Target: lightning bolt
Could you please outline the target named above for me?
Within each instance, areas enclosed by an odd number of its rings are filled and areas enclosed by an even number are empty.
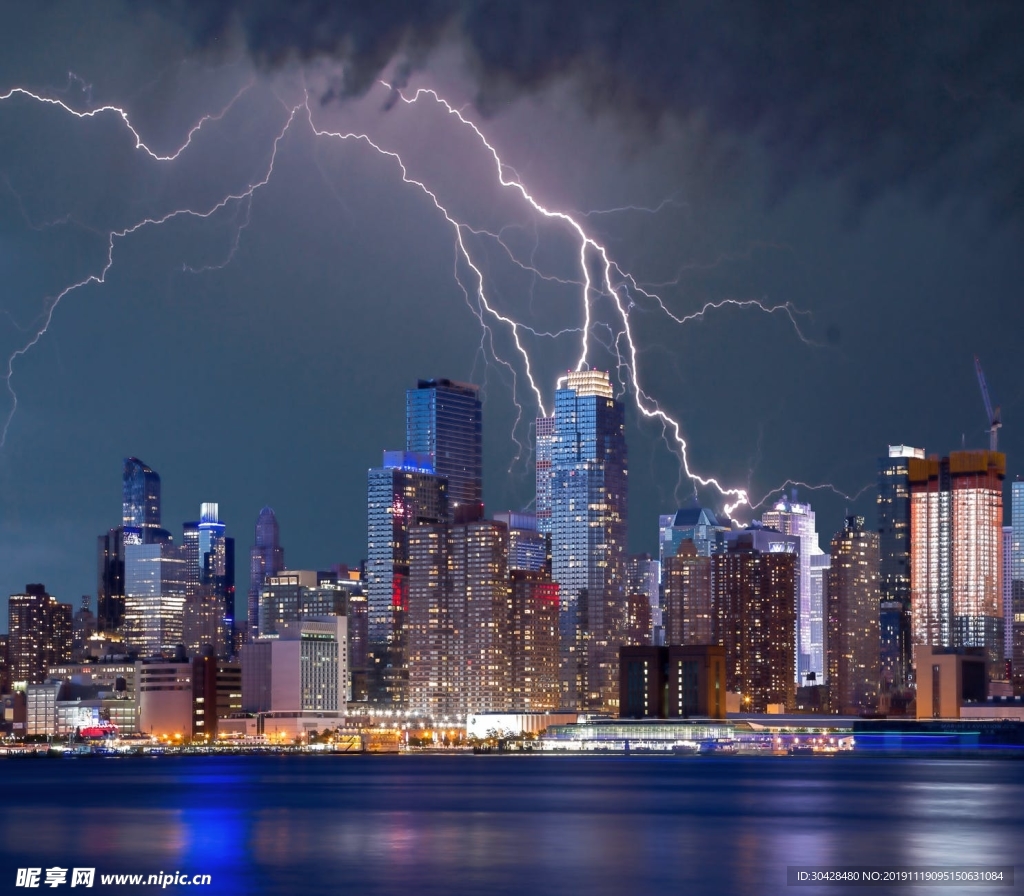
[[[798,318],[802,313],[788,302],[772,304],[756,299],[726,298],[684,314],[675,313],[652,287],[642,285],[614,259],[606,246],[580,223],[589,216],[620,211],[655,213],[675,201],[669,198],[653,209],[635,206],[573,214],[541,204],[470,117],[429,88],[420,88],[410,96],[382,81],[396,103],[411,106],[428,99],[470,131],[493,161],[498,185],[516,194],[536,216],[562,227],[576,241],[576,276],[560,277],[540,269],[532,259],[521,260],[504,239],[504,230],[496,233],[460,222],[425,181],[414,177],[398,152],[362,132],[337,130],[316,124],[307,89],[301,102],[288,107],[285,123],[273,141],[264,176],[200,209],[179,208],[108,233],[106,259],[99,270],[70,285],[45,302],[42,325],[8,359],[5,381],[13,403],[0,434],[0,449],[4,446],[18,402],[12,383],[15,362],[33,348],[45,334],[62,299],[90,284],[104,284],[114,264],[116,246],[143,228],[159,226],[179,217],[209,218],[231,203],[245,204],[245,217],[223,262],[200,268],[182,267],[196,273],[229,264],[236,252],[243,229],[249,224],[254,193],[270,181],[281,140],[296,121],[303,118],[316,138],[364,144],[394,164],[403,183],[420,191],[449,225],[453,238],[453,277],[481,328],[481,349],[509,373],[516,415],[513,437],[523,420],[523,408],[518,398],[518,368],[512,361],[498,354],[493,327],[507,331],[541,416],[549,416],[525,337],[552,338],[579,336],[579,350],[574,370],[587,368],[593,340],[614,355],[620,388],[630,394],[640,415],[661,425],[662,434],[681,461],[681,474],[702,487],[713,488],[724,498],[727,515],[742,505],[756,507],[792,483],[788,482],[752,505],[748,489],[724,485],[714,477],[701,475],[691,465],[681,423],[660,406],[642,383],[638,349],[631,318],[646,305],[681,326],[704,319],[708,314],[728,307],[786,316],[800,340],[814,345],[801,330]],[[536,329],[501,310],[490,294],[482,263],[474,255],[470,240],[493,239],[516,265],[539,279],[579,289],[581,320],[578,326],[554,330]],[[253,84],[250,80],[219,111],[206,113],[190,128],[180,145],[170,151],[158,151],[145,141],[126,110],[112,103],[83,111],[56,97],[17,86],[0,95],[0,103],[21,98],[57,108],[79,120],[106,115],[119,117],[139,150],[156,162],[172,163],[187,151],[203,127],[220,120]],[[599,319],[594,305],[599,299],[610,301],[615,323]],[[599,330],[608,330],[609,341],[597,337]],[[832,486],[804,486],[808,488],[827,487],[848,498]]]

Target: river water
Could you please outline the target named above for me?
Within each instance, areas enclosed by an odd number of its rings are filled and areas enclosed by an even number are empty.
[[[113,759],[10,759],[0,764],[0,893],[30,892],[15,887],[19,868],[69,868],[68,883],[43,892],[86,892],[70,886],[71,868],[96,868],[94,893],[156,893],[159,886],[101,885],[104,874],[210,874],[211,886],[169,885],[163,892],[235,894],[570,894],[696,894],[931,893],[1024,893],[1024,761],[841,758],[479,756],[195,756]],[[1010,866],[1018,862],[1015,884],[996,886],[787,886],[787,866]]]

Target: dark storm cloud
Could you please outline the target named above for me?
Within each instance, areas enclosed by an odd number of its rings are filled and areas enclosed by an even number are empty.
[[[777,194],[810,177],[843,178],[851,198],[860,205],[892,187],[912,184],[927,202],[980,200],[996,218],[1019,218],[1024,208],[1024,166],[1020,162],[1024,130],[1024,56],[1018,45],[1024,30],[1024,3],[901,3],[810,4],[757,2],[691,3],[566,0],[559,2],[484,0],[381,3],[298,0],[290,3],[181,0],[176,12],[201,46],[211,50],[239,31],[256,63],[270,69],[294,60],[334,59],[344,63],[344,82],[334,93],[360,94],[392,63],[413,70],[444,40],[464,45],[477,81],[477,104],[485,113],[520,95],[538,91],[560,79],[571,78],[592,111],[612,111],[630,125],[660,123],[665,117],[705,123],[713,136],[756,139],[767,153]]]

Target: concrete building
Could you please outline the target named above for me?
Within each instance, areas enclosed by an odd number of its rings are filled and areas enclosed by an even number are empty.
[[[986,651],[982,648],[938,648],[927,645],[916,645],[915,650],[915,666],[917,673],[917,719],[930,719],[934,718],[953,719],[959,718],[961,705],[968,702],[979,703],[986,700]]]
[[[559,585],[552,582],[549,571],[511,570],[510,575],[511,585],[510,596],[509,649],[512,690],[510,707],[519,712],[532,713],[553,711],[559,707]]]
[[[725,719],[727,710],[726,689],[726,660],[724,648],[716,645],[671,645],[667,646],[623,646],[620,651],[620,718],[688,718],[692,717]]]
[[[694,645],[713,643],[714,631],[714,611],[712,599],[712,560],[710,555],[699,554],[699,546],[692,540],[686,539],[679,543],[675,555],[665,558],[663,568],[663,582],[665,609],[665,638],[667,644]]]
[[[725,648],[727,689],[740,695],[740,708],[746,712],[780,711],[780,707],[793,707],[795,702],[794,659],[796,640],[796,587],[798,571],[799,538],[769,529],[755,527],[728,533],[728,552],[712,557],[713,597],[715,612],[713,642]]]
[[[315,717],[319,713],[331,713],[330,718],[344,717],[347,705],[348,669],[347,644],[347,619],[343,616],[305,617],[297,622],[284,623],[276,637],[260,638],[243,646],[241,657],[242,681],[242,711],[261,713],[290,713]]]
[[[14,685],[19,682],[37,684],[44,682],[48,666],[70,661],[72,649],[72,606],[59,601],[47,592],[44,584],[28,584],[24,593],[9,595],[7,656],[9,681]]]
[[[211,655],[180,662],[166,662],[158,660],[139,662],[137,666],[139,730],[151,736],[189,740],[212,740],[217,737],[217,719],[242,711],[241,669],[239,662],[224,660]]]

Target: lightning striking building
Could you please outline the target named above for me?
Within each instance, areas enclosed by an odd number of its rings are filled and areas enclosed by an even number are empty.
[[[406,391],[406,452],[429,456],[434,474],[447,478],[449,521],[454,520],[457,509],[482,503],[482,407],[477,386],[444,379],[419,380],[416,388]]]
[[[550,423],[539,421],[537,431],[550,439],[550,446],[538,446],[538,525],[542,525],[541,504],[549,499],[553,580],[560,585],[560,670],[562,706],[616,713],[618,700],[618,648],[624,637],[625,613],[627,497],[627,459],[623,406],[615,400],[608,373],[595,371],[568,372],[555,396],[555,411]],[[541,480],[542,465],[550,448],[550,461],[547,480]]]
[[[954,451],[947,457],[911,458],[908,466],[911,497],[911,595],[914,644],[935,647],[981,647],[985,649],[990,677],[1003,677],[1003,624],[1001,551],[1002,527],[1002,484],[1005,477],[1005,454],[993,451]]]
[[[796,536],[799,540],[797,630],[795,675],[798,683],[815,680],[820,683],[826,676],[823,586],[823,577],[828,567],[826,556],[819,545],[815,524],[815,514],[810,505],[797,503],[795,489],[791,500],[781,499],[773,508],[762,515],[763,524],[785,534]]]

